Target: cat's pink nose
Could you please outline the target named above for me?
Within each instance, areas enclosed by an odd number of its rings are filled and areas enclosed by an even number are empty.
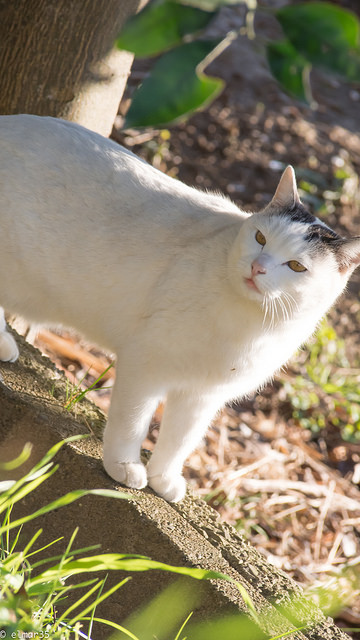
[[[253,277],[259,274],[265,274],[266,272],[266,268],[256,260],[255,259],[252,263],[251,268],[251,273],[252,277]]]

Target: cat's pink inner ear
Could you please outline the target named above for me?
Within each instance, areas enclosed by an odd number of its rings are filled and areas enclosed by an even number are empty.
[[[300,202],[299,195],[297,189],[295,173],[293,168],[290,164],[284,171],[281,177],[274,196],[271,203],[272,204],[278,207],[285,208],[289,208],[293,207],[296,202]]]

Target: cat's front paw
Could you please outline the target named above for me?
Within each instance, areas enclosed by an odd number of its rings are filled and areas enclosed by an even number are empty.
[[[174,475],[169,475],[161,474],[149,477],[148,480],[149,486],[159,495],[169,502],[178,502],[183,499],[186,493],[186,482],[182,475],[178,474]]]
[[[15,362],[19,355],[19,350],[15,340],[11,334],[6,331],[0,332],[0,361],[9,362]]]
[[[118,462],[113,460],[111,461],[104,459],[104,466],[107,473],[115,480],[120,483],[125,485],[130,488],[141,489],[147,485],[147,476],[145,467],[142,463],[128,462]]]

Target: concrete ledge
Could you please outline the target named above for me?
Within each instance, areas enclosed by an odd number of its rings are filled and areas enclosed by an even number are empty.
[[[308,630],[290,636],[295,639],[325,640],[350,638],[342,632],[311,603],[303,600],[301,588],[284,574],[273,567],[230,526],[219,522],[216,513],[201,500],[188,495],[184,501],[176,505],[169,504],[148,490],[140,491],[126,490],[133,500],[120,501],[91,496],[39,519],[32,524],[31,531],[42,527],[41,546],[63,535],[64,542],[49,551],[49,555],[60,552],[66,545],[74,529],[79,526],[76,548],[101,543],[102,552],[134,553],[148,556],[154,560],[182,566],[197,566],[226,573],[244,586],[262,617],[261,630],[270,636],[286,632],[292,628],[289,621],[294,615],[294,602],[300,603],[303,622],[313,621]],[[27,513],[73,489],[114,488],[115,484],[103,471],[101,460],[101,433],[105,420],[100,411],[86,400],[76,407],[76,417],[65,410],[66,382],[49,360],[17,336],[21,352],[19,362],[12,364],[0,363],[0,418],[1,460],[8,460],[18,455],[25,442],[32,442],[34,446],[29,466],[39,459],[50,447],[64,437],[78,433],[92,433],[92,438],[65,446],[56,457],[60,469],[38,490],[24,499],[18,508],[17,515]],[[97,615],[120,623],[177,578],[171,574],[155,571],[135,575],[128,584],[101,605]],[[197,583],[196,588],[202,592],[202,598],[195,611],[194,618],[203,619],[247,610],[236,586],[224,581]],[[111,632],[102,626],[96,633],[96,638],[106,638]],[[120,579],[118,575],[109,577],[107,586]],[[181,579],[192,590],[193,580]],[[277,612],[272,603],[281,606],[281,614]]]

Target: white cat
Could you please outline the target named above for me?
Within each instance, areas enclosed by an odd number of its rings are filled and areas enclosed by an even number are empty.
[[[4,307],[38,321],[74,326],[89,338],[117,354],[117,374],[110,414],[104,437],[104,463],[106,471],[117,481],[138,489],[148,484],[165,499],[178,502],[184,495],[186,486],[182,473],[183,462],[201,439],[214,414],[228,401],[249,394],[270,378],[312,333],[320,319],[343,290],[350,275],[360,261],[360,238],[344,240],[304,209],[298,197],[293,169],[286,168],[272,201],[262,213],[248,214],[224,197],[195,190],[161,173],[117,144],[74,124],[59,120],[26,115],[0,117],[0,271],[0,300]],[[140,447],[158,402],[167,398],[158,442],[146,470],[140,460]],[[18,357],[17,346],[0,315],[0,359],[12,361]]]

